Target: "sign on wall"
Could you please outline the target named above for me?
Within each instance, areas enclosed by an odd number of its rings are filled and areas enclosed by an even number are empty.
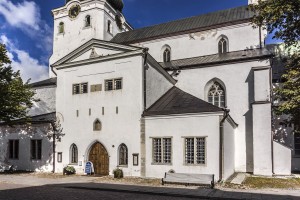
[[[85,166],[85,173],[88,175],[92,175],[90,174],[94,173],[94,169],[93,164],[92,162],[88,161]]]

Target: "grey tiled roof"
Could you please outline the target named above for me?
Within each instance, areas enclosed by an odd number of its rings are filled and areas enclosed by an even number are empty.
[[[179,114],[197,113],[216,112],[220,112],[224,111],[222,109],[202,100],[192,95],[185,92],[174,86],[165,94],[151,106],[145,111],[143,115],[146,116],[164,115]]]
[[[30,84],[30,86],[34,88],[34,87],[38,87],[47,86],[56,85],[57,81],[57,80],[56,76],[55,78],[52,78],[48,79],[33,83]]]
[[[52,112],[52,113],[43,114],[43,115],[34,116],[30,117],[32,122],[35,123],[44,122],[48,122],[56,120],[56,112]]]
[[[166,69],[166,70],[179,69],[198,67],[210,65],[224,64],[225,63],[232,62],[236,62],[249,60],[258,59],[270,58],[272,54],[266,49],[264,48],[262,49],[257,49],[240,51],[230,52],[222,54],[216,54],[204,56],[195,57],[177,60],[174,60],[170,62],[164,62],[160,63],[162,67]]]
[[[156,25],[142,28],[130,31],[117,34],[111,41],[111,42],[128,44],[147,40],[179,34],[186,33],[193,31],[200,31],[209,29],[213,27],[221,27],[226,25],[226,24],[230,25],[248,21],[254,16],[254,13],[248,9],[248,6],[242,6],[240,7],[232,8],[202,15],[178,20]]]

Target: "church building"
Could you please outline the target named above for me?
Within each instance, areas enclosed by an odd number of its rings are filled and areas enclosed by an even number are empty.
[[[254,14],[247,5],[142,28],[135,29],[127,22],[122,10],[124,5],[122,0],[68,0],[62,7],[52,10],[54,20],[53,51],[49,64],[50,79],[34,84],[38,85],[48,83],[55,88],[55,94],[50,93],[44,96],[47,102],[54,96],[55,109],[41,114],[55,113],[65,135],[56,143],[55,152],[51,154],[42,148],[51,148],[45,145],[47,138],[41,140],[40,144],[41,152],[40,162],[44,163],[43,159],[50,160],[47,168],[61,173],[66,165],[72,165],[78,173],[84,173],[85,162],[92,161],[96,175],[111,175],[114,169],[121,168],[126,176],[162,178],[166,172],[173,171],[178,173],[215,174],[215,181],[228,179],[234,172],[248,172],[258,175],[272,176],[273,174],[286,175],[291,174],[291,150],[273,141],[271,120],[272,116],[272,73],[270,60],[272,55],[265,47],[266,31],[261,28],[253,28],[250,22]]]

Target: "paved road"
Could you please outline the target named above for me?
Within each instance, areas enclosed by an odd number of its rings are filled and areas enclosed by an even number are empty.
[[[134,191],[123,191],[104,189],[103,190],[99,189],[99,190],[72,188],[73,187],[55,185],[51,186],[26,187],[25,185],[5,184],[0,184],[0,200],[61,200],[59,199],[68,200],[128,200],[140,199],[147,200],[187,200],[196,199],[196,197],[192,198],[178,197],[172,195],[164,194],[153,194]]]

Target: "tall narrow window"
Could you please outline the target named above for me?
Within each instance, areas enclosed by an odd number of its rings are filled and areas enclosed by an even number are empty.
[[[78,149],[76,145],[74,144],[72,144],[70,150],[71,156],[70,154],[71,160],[71,164],[77,164],[78,162]]]
[[[112,33],[112,25],[110,20],[108,20],[107,25],[107,31],[108,33]]]
[[[128,150],[126,145],[125,144],[121,144],[119,147],[119,165],[128,165]]]
[[[168,48],[166,48],[163,53],[163,62],[170,62],[171,58],[171,50]]]
[[[19,159],[19,140],[9,140],[9,159]]]
[[[60,34],[64,33],[64,24],[65,23],[61,22],[59,24],[59,32]]]
[[[153,146],[153,163],[156,164],[171,164],[172,160],[172,145],[171,138],[153,138],[153,142],[152,140]]]
[[[96,119],[94,122],[94,123],[93,127],[94,125],[93,130],[96,131],[101,131],[102,127],[100,120]]]
[[[225,38],[221,38],[218,45],[219,53],[226,53],[228,50],[228,43],[226,39]]]
[[[42,156],[42,140],[31,140],[31,159],[34,160],[41,160]]]
[[[205,138],[185,138],[185,164],[205,164],[206,158],[206,143]]]
[[[221,107],[225,107],[225,91],[224,89],[219,83],[215,82],[214,83],[211,87],[208,93],[208,102],[216,106]]]
[[[90,15],[87,15],[85,18],[85,27],[87,27],[91,26],[91,19]]]

